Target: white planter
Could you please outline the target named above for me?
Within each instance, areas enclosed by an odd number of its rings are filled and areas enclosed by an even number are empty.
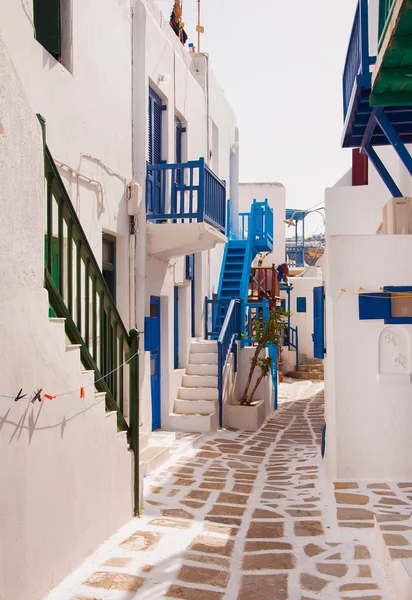
[[[256,431],[262,426],[265,420],[265,400],[259,400],[254,402],[252,406],[228,405],[225,406],[225,425],[230,428],[244,430]]]

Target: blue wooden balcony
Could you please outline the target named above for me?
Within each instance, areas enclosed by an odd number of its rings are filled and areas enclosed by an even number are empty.
[[[180,164],[167,164],[147,165],[146,190],[146,214],[148,225],[148,235],[149,253],[160,258],[169,258],[175,256],[181,256],[213,248],[218,243],[226,243],[226,185],[206,166],[204,158]]]
[[[371,98],[372,76],[372,69],[376,61],[376,56],[370,56],[369,4],[367,0],[359,0],[355,13],[354,23],[351,32],[342,81],[343,95],[344,128],[342,142],[342,147],[358,148],[364,146],[382,146],[391,144],[387,136],[377,124],[373,106],[374,102]],[[412,106],[386,106],[383,110],[389,122],[404,143],[412,143]],[[377,39],[372,41],[378,45],[378,30],[371,33]]]
[[[269,205],[268,200],[261,202],[253,201],[250,213],[239,213],[240,221],[240,240],[247,240],[250,232],[251,237],[250,242],[251,242],[254,256],[259,253],[264,252],[271,252],[273,248],[274,217],[273,210]]]

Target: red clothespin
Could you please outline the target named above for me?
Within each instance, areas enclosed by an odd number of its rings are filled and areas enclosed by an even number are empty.
[[[81,387],[80,390],[80,398],[85,398],[85,391],[84,387]]]
[[[56,398],[56,395],[54,395],[43,393],[42,396],[47,399],[52,400]]]

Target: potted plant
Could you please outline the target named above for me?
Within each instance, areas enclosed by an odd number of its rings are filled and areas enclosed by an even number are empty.
[[[275,345],[280,348],[284,338],[284,331],[287,326],[285,319],[291,314],[280,307],[270,309],[269,318],[260,320],[256,319],[253,323],[253,329],[255,333],[255,346],[253,355],[250,361],[250,368],[247,380],[240,398],[236,403],[226,406],[226,414],[228,426],[239,429],[258,430],[265,420],[265,408],[264,399],[255,399],[256,393],[262,381],[271,374],[272,358],[262,354],[265,348],[270,345]]]

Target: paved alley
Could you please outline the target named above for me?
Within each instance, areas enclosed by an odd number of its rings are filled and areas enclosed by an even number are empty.
[[[333,487],[326,484],[320,452],[320,439],[323,420],[323,384],[307,382],[282,384],[280,409],[258,433],[224,431],[175,458],[145,481],[146,499],[142,517],[131,521],[48,596],[48,600],[152,600],[163,598],[190,600],[326,600],[346,599],[393,600],[387,581],[373,553],[373,510],[357,507],[357,498],[367,498],[358,504],[370,503],[368,494],[357,495],[356,484],[337,484],[336,499]]]

